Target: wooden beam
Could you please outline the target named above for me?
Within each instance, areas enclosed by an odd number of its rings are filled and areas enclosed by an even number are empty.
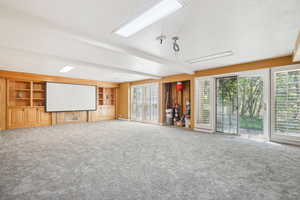
[[[195,77],[207,76],[214,75],[231,73],[236,72],[244,71],[261,69],[265,68],[269,68],[281,66],[296,64],[300,63],[300,62],[293,62],[293,60],[292,56],[283,56],[285,57],[280,57],[276,58],[268,59],[257,61],[246,63],[227,66],[210,69],[201,70],[195,72]]]
[[[74,78],[71,78],[59,76],[54,76],[37,74],[20,72],[8,71],[4,70],[0,70],[0,77],[5,78],[18,79],[34,81],[42,81],[57,82],[75,84],[94,85],[96,85],[102,87],[119,87],[119,83],[108,82],[91,80]]]

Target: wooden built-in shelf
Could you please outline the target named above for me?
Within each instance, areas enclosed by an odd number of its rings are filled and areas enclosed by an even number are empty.
[[[98,90],[98,101],[99,99],[98,104],[99,106],[104,105],[108,105],[115,106],[116,92],[115,88],[103,88],[99,87]]]
[[[26,81],[20,80],[8,80],[8,86],[7,84],[8,92],[8,106],[11,107],[21,107],[25,106],[26,107],[41,106],[45,106],[45,82]]]

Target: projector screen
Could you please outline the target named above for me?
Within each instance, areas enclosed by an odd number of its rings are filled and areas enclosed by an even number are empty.
[[[73,111],[79,111],[96,110],[96,86],[80,85],[70,84],[58,83],[46,82],[46,112],[50,112]]]

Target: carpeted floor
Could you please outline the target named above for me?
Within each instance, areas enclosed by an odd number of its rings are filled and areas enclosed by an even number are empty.
[[[291,146],[251,141],[237,137],[202,133],[173,128],[123,121],[109,121],[102,122],[13,130],[0,132],[0,200],[12,199],[33,200],[53,199],[82,200],[88,199],[101,200],[192,200],[196,199],[203,200],[293,200],[300,200],[300,148]]]

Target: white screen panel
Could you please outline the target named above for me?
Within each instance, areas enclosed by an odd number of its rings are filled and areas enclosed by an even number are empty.
[[[49,112],[72,111],[96,110],[96,86],[80,85],[70,84],[56,83],[46,82],[46,111]]]

